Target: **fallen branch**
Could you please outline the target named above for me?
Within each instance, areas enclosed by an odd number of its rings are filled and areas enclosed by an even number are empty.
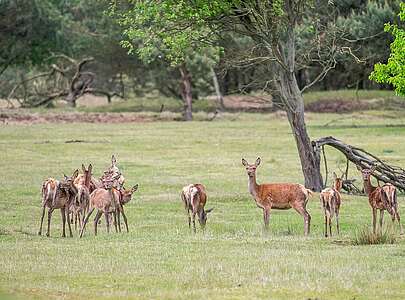
[[[389,165],[375,155],[363,149],[349,145],[331,136],[327,137],[324,137],[312,142],[315,151],[319,153],[324,145],[328,145],[338,150],[344,154],[346,158],[360,168],[376,168],[372,175],[378,180],[392,184],[401,190],[405,192],[405,170],[398,166]]]

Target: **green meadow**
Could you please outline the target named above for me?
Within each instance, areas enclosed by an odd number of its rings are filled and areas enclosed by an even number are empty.
[[[256,206],[247,189],[248,178],[241,162],[242,156],[252,163],[259,155],[263,160],[257,171],[258,182],[303,182],[297,151],[286,118],[280,113],[257,114],[242,113],[224,114],[211,121],[178,122],[166,121],[114,124],[70,124],[0,125],[0,180],[0,298],[21,299],[320,299],[405,299],[405,240],[396,228],[397,239],[395,244],[356,246],[351,242],[359,231],[371,225],[371,212],[367,197],[344,195],[340,214],[341,234],[327,239],[323,237],[323,216],[317,192],[309,199],[308,210],[312,216],[311,233],[307,238],[303,234],[303,220],[294,210],[271,212],[269,232],[264,232],[262,213]],[[50,237],[38,236],[41,207],[41,182],[48,177],[60,178],[84,164],[93,163],[93,174],[98,177],[109,165],[112,153],[117,156],[118,164],[126,178],[127,187],[139,183],[139,189],[125,209],[128,219],[130,232],[106,234],[104,221],[99,227],[99,235],[94,237],[93,224],[89,223],[81,240],[75,231],[73,238],[61,238],[61,219],[59,211],[54,211]],[[350,144],[364,148],[392,164],[405,166],[405,113],[400,111],[369,111],[362,113],[341,115],[307,113],[307,126],[312,139],[331,135]],[[189,230],[186,216],[179,194],[184,184],[202,182],[208,191],[207,207],[215,210],[209,215],[205,234],[198,227],[196,234]],[[330,169],[338,171],[346,165],[341,154],[330,148],[325,148]],[[405,221],[404,196],[399,195],[400,211]],[[361,180],[359,172],[351,165],[349,176]],[[385,213],[385,225],[390,228],[390,217]],[[65,143],[73,140],[85,141],[78,143]]]

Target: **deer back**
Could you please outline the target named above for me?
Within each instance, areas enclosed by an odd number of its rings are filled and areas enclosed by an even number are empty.
[[[104,212],[109,212],[113,206],[114,206],[112,201],[116,200],[116,204],[119,204],[120,194],[117,190],[113,189],[109,190],[107,190],[103,188],[98,188],[92,192],[90,196],[90,207],[92,208],[96,208]],[[112,194],[114,197],[114,199],[112,199]]]

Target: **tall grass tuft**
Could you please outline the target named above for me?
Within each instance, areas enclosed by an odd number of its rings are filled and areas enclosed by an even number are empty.
[[[397,242],[397,239],[395,233],[391,230],[385,230],[384,232],[378,231],[374,234],[372,230],[366,227],[357,232],[352,240],[352,244],[355,245],[364,245],[385,244],[393,244]]]

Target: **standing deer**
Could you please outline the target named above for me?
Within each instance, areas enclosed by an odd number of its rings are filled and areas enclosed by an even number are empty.
[[[207,215],[214,209],[212,208],[205,210],[204,207],[206,203],[207,199],[205,188],[202,184],[191,184],[183,187],[181,194],[181,198],[184,204],[185,208],[188,218],[189,227],[191,228],[191,220],[192,218],[194,234],[196,232],[195,219],[196,214],[198,215],[200,226],[204,230],[206,223],[207,219]],[[190,216],[190,211],[192,216]]]
[[[325,237],[328,237],[328,224],[329,228],[330,236],[332,236],[332,226],[331,224],[333,216],[336,215],[336,222],[337,232],[339,235],[339,213],[341,202],[341,196],[340,191],[342,187],[343,182],[342,178],[344,176],[338,177],[335,172],[333,172],[334,182],[332,188],[327,188],[321,191],[320,195],[320,199],[322,207],[324,211],[325,223],[324,233]]]
[[[48,224],[47,229],[46,236],[50,237],[50,227],[52,214],[55,209],[61,209],[62,223],[63,225],[62,230],[62,237],[66,236],[65,232],[65,228],[66,220],[68,220],[68,225],[70,237],[73,237],[72,232],[69,220],[69,208],[77,192],[77,190],[73,183],[78,174],[78,170],[76,170],[71,177],[64,176],[64,180],[60,181],[50,178],[45,181],[42,186],[42,204],[43,208],[42,211],[40,227],[38,235],[42,235],[42,228],[45,211],[46,207],[48,207]]]
[[[403,234],[403,228],[400,222],[400,218],[398,208],[398,204],[397,200],[396,189],[393,185],[389,183],[385,183],[382,187],[378,186],[376,187],[372,185],[370,177],[376,169],[376,165],[371,169],[365,168],[363,169],[357,166],[358,170],[362,173],[364,189],[369,199],[369,203],[372,209],[373,216],[373,230],[374,234],[376,233],[377,219],[377,210],[380,210],[380,230],[382,231],[384,212],[386,209],[391,216],[393,224],[396,218],[399,224],[401,234]]]
[[[90,163],[87,169],[82,163],[82,168],[83,174],[78,175],[75,180],[74,183],[77,189],[77,194],[71,206],[71,210],[74,218],[75,228],[77,231],[77,221],[79,224],[79,228],[81,228],[82,221],[84,218],[87,212],[89,204],[91,184],[92,170],[92,166]]]
[[[308,235],[310,231],[310,223],[311,217],[306,208],[309,196],[312,195],[312,191],[300,184],[288,183],[279,183],[257,184],[256,179],[256,170],[262,160],[258,157],[255,164],[249,164],[246,160],[242,158],[242,163],[246,168],[247,174],[249,178],[248,183],[248,189],[254,200],[257,206],[263,210],[264,225],[265,225],[266,230],[269,226],[270,209],[288,209],[293,208],[304,218],[304,227],[305,235]]]
[[[104,213],[107,227],[107,233],[110,229],[110,221],[109,214],[113,213],[115,215],[117,211],[121,208],[120,199],[121,195],[119,190],[113,187],[116,183],[116,182],[120,177],[120,173],[113,177],[105,177],[103,183],[105,188],[98,188],[91,193],[90,198],[90,209],[83,223],[82,228],[80,233],[80,237],[82,237],[86,225],[91,215],[96,208],[98,210],[96,216],[94,220],[94,227],[95,235],[97,235],[97,229],[98,221]],[[131,190],[124,194],[126,202],[129,202],[128,197],[130,198],[133,192],[138,188],[136,184]],[[127,220],[125,214],[123,214],[124,220],[128,229]],[[124,211],[120,211],[121,213]]]
[[[127,232],[129,232],[128,226],[127,219],[126,215],[125,215],[123,206],[128,203],[132,199],[132,195],[138,188],[138,184],[136,184],[136,185],[131,188],[133,189],[128,190],[124,189],[124,188],[119,191],[120,192],[119,199],[119,204],[116,209],[116,214],[114,214],[114,223],[116,231],[117,231],[117,225],[118,223],[119,232],[121,232],[120,214],[121,215],[123,216]]]

